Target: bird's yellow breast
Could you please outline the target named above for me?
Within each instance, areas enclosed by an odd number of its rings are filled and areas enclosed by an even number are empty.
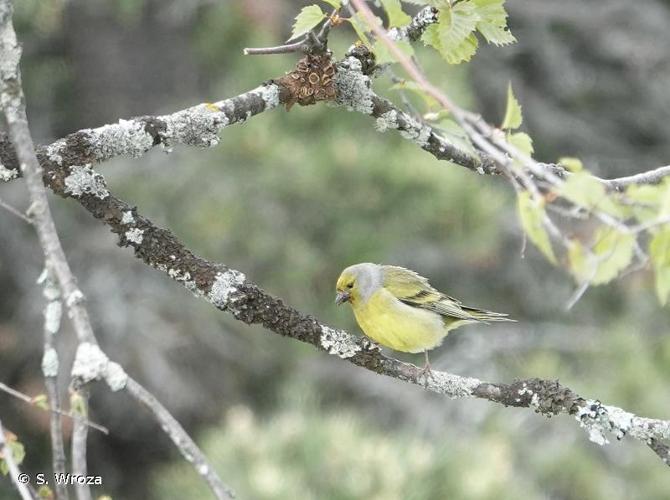
[[[448,332],[440,315],[426,310],[406,305],[401,302],[384,288],[380,288],[364,303],[356,303],[352,304],[355,317],[359,325],[366,335],[380,344],[398,351],[415,353],[431,349],[440,344]]]

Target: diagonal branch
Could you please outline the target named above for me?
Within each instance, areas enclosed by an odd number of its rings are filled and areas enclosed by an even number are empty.
[[[444,372],[433,372],[433,377],[426,379],[417,367],[384,355],[378,347],[367,340],[327,326],[310,316],[302,314],[247,280],[243,274],[222,264],[208,261],[196,255],[168,230],[159,227],[127,203],[109,192],[102,177],[93,171],[104,194],[84,193],[74,196],[64,190],[65,180],[70,174],[68,169],[51,164],[49,168],[49,184],[55,193],[65,198],[73,197],[89,212],[108,226],[119,238],[119,245],[133,249],[135,257],[173,279],[199,297],[247,324],[260,324],[271,332],[307,343],[365,369],[423,387],[428,390],[452,398],[480,398],[507,406],[526,407],[547,416],[563,413],[574,416],[588,432],[591,440],[600,444],[607,443],[607,436],[611,434],[620,439],[626,434],[645,443],[656,443],[651,447],[663,459],[667,458],[666,447],[660,441],[670,440],[670,421],[640,417],[619,408],[581,397],[572,390],[553,380],[532,379],[516,381],[510,384],[485,382],[474,378],[460,376]]]

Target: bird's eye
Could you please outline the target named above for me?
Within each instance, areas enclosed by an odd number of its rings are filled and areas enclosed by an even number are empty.
[[[353,287],[353,283],[349,283],[345,286],[349,289],[352,289]]]

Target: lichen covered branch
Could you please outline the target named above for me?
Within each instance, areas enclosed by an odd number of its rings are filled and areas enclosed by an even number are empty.
[[[603,445],[610,434],[618,438],[628,435],[645,443],[656,443],[656,450],[661,448],[661,442],[670,439],[670,422],[640,417],[619,408],[584,398],[556,381],[535,379],[517,381],[510,384],[484,382],[478,379],[434,371],[432,377],[426,378],[419,368],[384,355],[379,347],[365,339],[356,337],[344,331],[323,325],[319,321],[288,306],[280,299],[273,297],[248,280],[244,274],[222,264],[208,261],[194,254],[168,230],[157,226],[131,206],[108,191],[104,198],[88,192],[74,197],[64,189],[64,179],[70,171],[52,164],[49,169],[52,189],[60,196],[74,198],[91,214],[105,223],[119,238],[119,245],[133,249],[134,255],[148,265],[170,277],[199,297],[247,324],[259,324],[274,333],[310,344],[321,350],[376,373],[421,386],[428,390],[452,398],[479,398],[507,406],[527,407],[547,416],[562,413],[573,415],[588,432],[591,440]],[[128,238],[129,231],[142,238]]]

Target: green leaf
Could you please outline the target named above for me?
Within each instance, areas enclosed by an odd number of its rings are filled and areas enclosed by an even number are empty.
[[[649,251],[654,269],[655,273],[655,285],[656,291],[659,301],[662,305],[666,305],[670,294],[670,226],[665,225],[655,234],[651,240],[649,246]]]
[[[43,498],[46,499],[51,499],[55,498],[54,493],[48,486],[44,485],[41,485],[37,491],[37,497],[41,499]],[[100,500],[104,497],[98,497],[98,500]]]
[[[85,400],[81,394],[77,391],[73,391],[70,395],[70,412],[75,415],[78,415],[82,417],[87,418],[88,414],[87,405]]]
[[[347,19],[356,33],[362,43],[369,47],[372,46],[366,34],[369,30],[369,27],[367,23],[363,18],[362,20],[360,16],[357,12],[357,14]]]
[[[558,159],[558,163],[569,171],[574,173],[581,172],[584,168],[582,163],[580,159],[575,157],[562,157]]]
[[[377,64],[393,63],[397,62],[395,58],[383,41],[376,40],[373,46],[373,51],[375,54]],[[405,40],[402,40],[394,42],[406,55],[411,56],[415,54],[410,43]]]
[[[626,211],[614,200],[613,195],[607,193],[602,183],[585,171],[570,175],[560,189],[558,194],[577,205],[590,210],[596,209],[616,217],[623,217]]]
[[[44,410],[49,410],[48,398],[45,394],[41,394],[34,397],[33,396],[32,403],[36,406]]]
[[[20,465],[23,461],[25,457],[25,449],[22,443],[16,440],[16,436],[15,438],[10,432],[8,437],[6,432],[5,440],[6,438],[6,447],[3,451],[3,453],[7,453],[7,450],[12,453],[12,456],[16,465]],[[5,476],[9,473],[9,469],[5,459],[4,461],[4,457],[0,462],[0,473]],[[2,456],[0,453],[0,459]]]
[[[508,86],[506,112],[501,127],[503,129],[517,129],[522,123],[522,109],[513,92],[511,82]]]
[[[290,40],[292,40],[307,33],[320,23],[323,19],[327,18],[325,14],[318,5],[311,5],[303,8],[297,16],[296,16]]]
[[[500,46],[516,42],[516,38],[512,34],[507,26],[507,19],[508,15],[504,7],[505,0],[472,0],[472,2],[477,8],[477,13],[481,19],[477,24],[477,29],[488,42]]]
[[[545,213],[544,208],[541,204],[534,201],[528,191],[521,191],[518,196],[518,210],[521,223],[524,230],[528,237],[553,265],[557,262],[550,240],[549,236],[544,226]]]
[[[534,151],[532,139],[528,134],[521,132],[516,132],[518,133],[508,134],[507,140],[509,144],[513,146],[517,149],[522,153],[530,157],[531,157]]]
[[[591,269],[596,268],[590,281],[593,285],[605,284],[613,279],[628,266],[632,259],[636,240],[634,234],[624,233],[608,227],[602,227],[596,233],[596,241],[592,251],[593,255],[590,263]]]
[[[23,461],[25,457],[25,450],[24,445],[20,442],[16,440],[8,442],[9,448],[12,451],[12,455],[16,464],[16,465],[20,465]]]
[[[342,6],[341,4],[341,0],[321,0],[323,1],[326,3],[327,3],[335,9],[339,10]]]
[[[596,241],[591,251],[586,250],[578,241],[573,240],[568,250],[568,255],[571,271],[577,282],[581,283],[588,282],[594,285],[604,284],[616,278],[631,262],[634,252],[635,238],[633,234],[623,233],[608,227],[601,227],[596,233]]]
[[[389,21],[389,26],[393,27],[396,26],[400,26],[408,24],[411,22],[412,18],[403,11],[401,5],[400,0],[381,0],[381,3],[388,17]]]
[[[425,44],[432,46],[451,64],[458,64],[465,61],[469,61],[476,52],[478,45],[478,41],[474,33],[479,18],[474,5],[468,2],[462,2],[448,9],[441,9],[439,13],[439,22],[430,26],[426,29],[422,38]]]
[[[589,261],[589,256],[587,251],[578,240],[571,240],[568,249],[568,259],[571,272],[577,282],[582,283],[591,280],[593,273],[588,271],[590,270]]]

